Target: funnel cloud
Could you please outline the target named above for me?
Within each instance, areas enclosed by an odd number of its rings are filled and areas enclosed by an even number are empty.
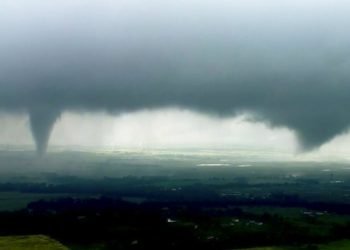
[[[29,111],[30,123],[31,130],[34,140],[36,144],[37,150],[38,155],[41,156],[46,153],[47,148],[50,135],[55,122],[59,116],[60,115],[58,111],[50,110],[43,108],[37,108]]]
[[[350,105],[350,37],[347,25],[350,20],[347,10],[350,6],[347,1],[281,1],[267,0],[212,1],[208,0],[168,1],[104,1],[58,1],[14,0],[0,2],[0,109],[9,113],[26,112],[30,115],[30,127],[40,155],[46,151],[51,129],[60,114],[65,111],[107,111],[114,114],[148,108],[179,107],[218,116],[233,116],[246,112],[253,114],[255,120],[264,122],[272,126],[288,127],[296,132],[303,150],[310,150],[318,147],[349,128],[350,120],[348,109]]]

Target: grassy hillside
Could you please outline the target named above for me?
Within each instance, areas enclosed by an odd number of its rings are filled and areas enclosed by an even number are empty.
[[[46,236],[40,235],[34,235],[32,236],[16,236],[0,237],[0,249],[3,250],[68,250],[68,248],[67,248],[58,242]]]

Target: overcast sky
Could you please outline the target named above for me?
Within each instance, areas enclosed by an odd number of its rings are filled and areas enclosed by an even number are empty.
[[[30,128],[40,150],[44,151],[52,128],[57,125],[53,132],[52,143],[70,144],[79,138],[80,143],[115,144],[127,142],[133,144],[145,143],[156,144],[198,144],[210,146],[227,145],[267,145],[280,148],[314,150],[327,143],[348,130],[350,118],[347,108],[350,104],[350,48],[350,36],[348,30],[350,3],[346,1],[238,0],[217,1],[203,0],[172,1],[168,0],[132,1],[76,1],[2,0],[0,4],[0,110],[7,115],[2,115],[1,140],[5,142],[16,123],[8,115],[17,115],[26,127]],[[85,130],[93,131],[97,124],[104,130],[93,135],[93,139],[84,141]],[[28,140],[28,135],[24,132],[18,134],[13,140],[19,142]],[[242,122],[242,116],[249,116],[251,122]],[[100,115],[103,111],[115,116]],[[140,112],[151,109],[155,112]],[[113,136],[105,136],[111,131]]]

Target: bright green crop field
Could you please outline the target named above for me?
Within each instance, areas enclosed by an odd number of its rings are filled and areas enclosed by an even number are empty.
[[[0,237],[0,249],[3,250],[68,250],[68,248],[67,248],[60,243],[46,236],[42,235],[34,235],[32,236],[12,236]]]

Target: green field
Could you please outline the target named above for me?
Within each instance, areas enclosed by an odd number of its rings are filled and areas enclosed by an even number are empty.
[[[0,237],[0,249],[3,250],[68,250],[68,248],[67,248],[60,243],[46,236],[42,235],[33,235],[31,236],[16,236]]]
[[[35,201],[45,199],[51,199],[69,196],[66,194],[55,194],[33,193],[11,192],[0,192],[0,211],[12,211],[22,209],[26,207],[28,203]]]
[[[346,250],[350,249],[350,240],[342,240],[344,241],[339,241],[324,245],[320,245],[319,248],[319,250],[333,250],[331,249],[338,250]]]
[[[0,209],[1,235],[26,235],[37,234],[50,235],[71,249],[169,249],[170,245],[175,245],[174,249],[192,248],[201,249],[204,244],[209,245],[207,249],[235,249],[239,248],[253,250],[309,250],[350,249],[349,233],[350,229],[350,163],[286,162],[254,161],[232,156],[230,152],[201,152],[159,151],[131,152],[127,151],[105,152],[51,152],[41,159],[36,158],[33,152],[9,152],[0,150]],[[0,249],[21,249],[9,244],[19,240],[4,238]],[[161,240],[152,239],[157,231]],[[23,242],[27,250],[30,244]],[[40,249],[53,249],[46,246]],[[331,240],[335,242],[326,245]]]

